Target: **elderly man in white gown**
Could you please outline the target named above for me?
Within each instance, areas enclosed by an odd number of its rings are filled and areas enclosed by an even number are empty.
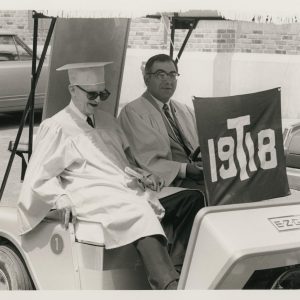
[[[203,195],[197,191],[163,187],[163,181],[158,177],[137,167],[131,153],[125,135],[113,116],[97,109],[98,104],[109,97],[109,92],[105,89],[104,74],[105,63],[77,63],[64,66],[57,70],[68,70],[70,83],[69,88],[71,96],[70,104],[52,117],[43,121],[37,133],[34,149],[27,171],[18,202],[18,216],[21,234],[25,234],[37,226],[52,208],[61,212],[66,228],[69,224],[70,214],[74,219],[100,223],[103,229],[106,249],[110,249],[119,247],[132,243],[136,248],[145,266],[149,283],[152,289],[176,289],[190,233],[195,215],[204,205]],[[165,235],[164,226],[172,227],[173,235]]]

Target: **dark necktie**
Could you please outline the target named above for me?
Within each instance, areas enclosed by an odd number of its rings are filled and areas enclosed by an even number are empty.
[[[91,117],[88,116],[86,120],[89,125],[94,128],[94,124]]]
[[[177,139],[180,144],[181,144],[185,151],[188,156],[192,153],[191,152],[190,149],[186,146],[182,137],[182,135],[180,131],[170,113],[169,106],[166,104],[163,105],[163,110],[170,124]]]

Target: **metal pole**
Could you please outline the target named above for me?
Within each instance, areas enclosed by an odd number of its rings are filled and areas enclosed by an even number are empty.
[[[173,16],[171,19],[171,34],[170,49],[170,57],[173,58],[173,53],[174,49],[173,44],[174,46],[175,29],[175,20]]]
[[[198,22],[199,21],[195,19],[190,25],[189,31],[188,32],[185,38],[181,47],[177,56],[175,60],[176,65],[177,64],[182,54],[187,43],[189,39],[191,34],[192,34],[194,28],[196,28]]]
[[[55,25],[57,19],[56,18],[52,18],[50,26],[48,32],[45,42],[44,46],[40,59],[36,74],[36,77],[37,81],[40,75],[41,71],[46,55],[48,47],[49,46],[52,35]],[[37,85],[37,82],[36,83]]]
[[[34,93],[35,93],[35,89],[37,85],[38,81],[42,68],[46,55],[47,51],[54,29],[56,21],[56,18],[52,18],[51,23],[49,27],[46,39],[44,45],[37,69],[34,75],[32,83],[34,83],[34,86],[30,88],[32,88]],[[31,130],[31,135],[29,135],[29,141],[28,156],[28,160],[29,162],[32,153],[33,139],[34,116],[34,98],[32,104],[32,109],[31,113],[32,115]],[[36,62],[35,65],[32,69],[37,67],[36,66]],[[35,62],[36,60],[36,53],[35,55]]]
[[[32,151],[33,132],[34,122],[34,109],[35,95],[36,81],[37,83],[36,76],[36,66],[37,50],[38,30],[38,16],[37,18],[34,11],[33,13],[34,22],[33,41],[33,56],[32,60],[31,81],[31,96],[29,108],[29,133],[28,154],[28,159],[29,161]]]

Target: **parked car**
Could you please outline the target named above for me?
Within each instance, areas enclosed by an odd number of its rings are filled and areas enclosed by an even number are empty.
[[[33,52],[29,46],[25,43],[14,33],[0,33],[0,112],[7,112],[23,110],[27,102],[31,86],[31,73]],[[40,110],[43,106],[46,86],[47,62],[45,61],[38,83],[35,96],[35,108]]]

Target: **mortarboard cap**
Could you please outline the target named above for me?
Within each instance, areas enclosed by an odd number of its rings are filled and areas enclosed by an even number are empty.
[[[61,67],[56,70],[59,71],[67,70],[69,78],[70,84],[74,85],[87,86],[97,86],[97,90],[105,90],[105,79],[104,66],[113,62],[86,62],[84,63],[78,63],[68,64]]]

